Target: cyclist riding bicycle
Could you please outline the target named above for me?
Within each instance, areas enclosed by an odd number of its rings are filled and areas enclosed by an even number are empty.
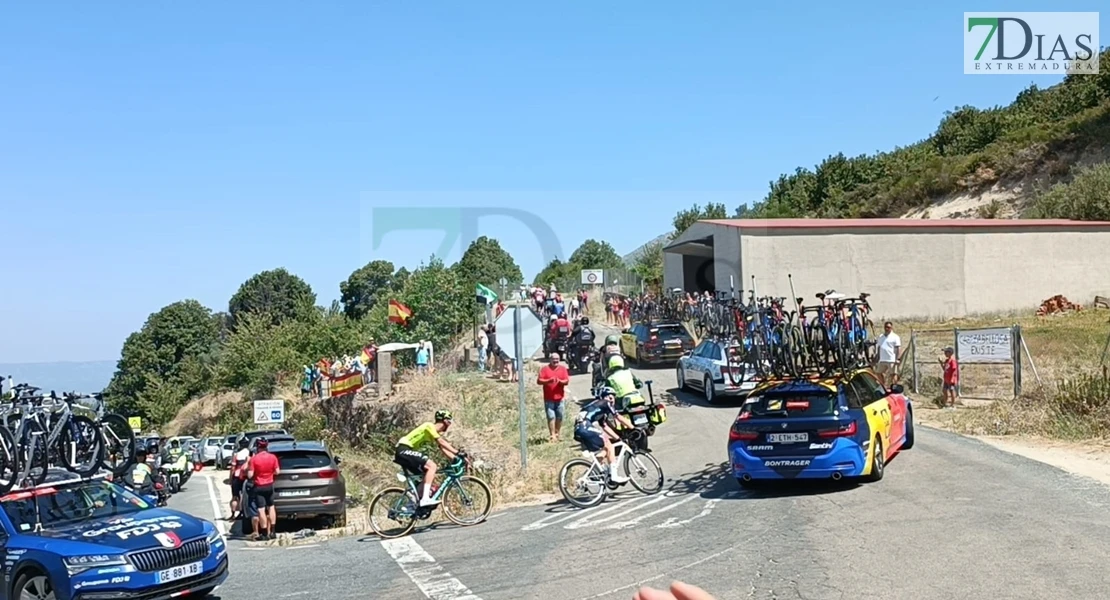
[[[396,445],[394,462],[399,465],[415,473],[423,472],[424,474],[420,492],[420,506],[432,506],[439,503],[431,498],[431,486],[437,470],[437,464],[421,451],[428,447],[434,441],[439,448],[452,461],[459,453],[443,436],[453,421],[452,414],[446,410],[440,410],[435,413],[434,423],[424,423],[400,439]]]
[[[616,461],[615,450],[611,440],[619,440],[619,435],[606,423],[611,418],[630,428],[632,424],[623,416],[617,413],[615,405],[615,394],[612,388],[604,387],[599,389],[596,400],[585,406],[578,414],[575,421],[574,439],[582,444],[586,449],[595,454],[603,450],[605,454],[602,463],[610,480],[614,483],[624,483],[630,478],[620,473],[614,468]]]

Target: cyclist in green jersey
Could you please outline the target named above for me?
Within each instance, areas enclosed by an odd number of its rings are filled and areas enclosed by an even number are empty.
[[[454,459],[459,452],[443,437],[453,420],[451,413],[445,410],[440,410],[435,413],[435,423],[423,423],[398,441],[395,451],[394,462],[407,470],[416,473],[424,472],[421,493],[420,506],[431,506],[438,503],[431,498],[431,485],[437,470],[437,464],[422,452],[434,442],[449,459]]]

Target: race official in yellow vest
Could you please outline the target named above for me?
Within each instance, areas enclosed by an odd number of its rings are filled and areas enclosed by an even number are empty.
[[[642,386],[642,382],[625,366],[623,356],[611,356],[608,363],[609,373],[606,384],[614,390],[617,401],[618,407],[626,407],[641,404],[645,401],[638,391]]]

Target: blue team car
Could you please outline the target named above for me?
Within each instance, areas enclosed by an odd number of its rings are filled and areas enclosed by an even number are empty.
[[[182,597],[204,597],[225,581],[229,570],[226,543],[213,524],[174,510],[155,508],[154,503],[102,478],[80,479],[69,473],[52,471],[42,486],[14,490],[0,498],[0,547],[6,556],[0,598],[7,600],[49,599],[54,600],[106,600],[127,599],[158,600]]]

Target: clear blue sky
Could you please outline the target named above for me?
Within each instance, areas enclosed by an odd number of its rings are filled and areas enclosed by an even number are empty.
[[[913,142],[931,133],[946,108],[1007,103],[1031,81],[1048,86],[1060,78],[964,76],[961,63],[963,3],[831,3],[655,2],[266,2],[19,2],[0,8],[0,215],[3,219],[0,362],[115,359],[124,338],[161,306],[189,297],[221,310],[242,281],[260,270],[283,266],[307,279],[325,305],[351,270],[377,257],[414,268],[440,246],[444,232],[412,231],[388,234],[376,250],[371,243],[375,206],[517,207],[538,213],[552,226],[565,257],[585,238],[607,239],[622,254],[670,228],[673,213],[695,201],[724,200],[730,208],[763,196],[771,179],[837,152],[864,153]],[[530,277],[549,259],[528,231],[507,217],[480,220],[477,234],[496,235]],[[1006,10],[1098,10],[1101,2],[1007,2]]]

